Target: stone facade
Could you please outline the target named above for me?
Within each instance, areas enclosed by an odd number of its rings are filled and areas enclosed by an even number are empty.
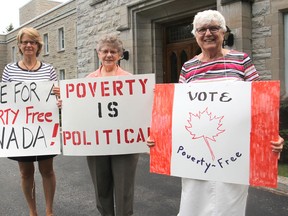
[[[125,49],[129,51],[130,57],[128,61],[122,61],[121,64],[125,69],[135,74],[152,73],[156,74],[157,82],[163,82],[163,44],[164,36],[161,29],[164,23],[176,21],[185,17],[190,17],[192,23],[192,18],[199,8],[216,8],[216,0],[210,0],[203,1],[193,0],[162,1],[156,0],[133,0],[135,1],[121,0],[116,1],[110,0],[98,1],[92,0],[88,1],[84,0],[77,0],[77,6],[78,12],[77,23],[78,33],[77,37],[78,43],[78,56],[79,76],[84,76],[84,74],[95,69],[98,60],[95,52],[96,42],[101,35],[109,33],[118,33],[125,45]]]
[[[234,35],[234,45],[226,48],[247,52],[251,57],[262,78],[269,79],[281,80],[282,95],[285,96],[285,89],[284,28],[283,18],[288,9],[287,0],[207,0],[203,1],[193,0],[171,0],[167,1],[155,0],[72,0],[41,15],[24,24],[36,27],[43,34],[49,34],[50,54],[41,56],[44,60],[51,63],[58,69],[64,69],[68,72],[66,78],[84,77],[88,73],[93,71],[100,65],[95,49],[98,38],[103,34],[112,33],[118,34],[123,41],[125,49],[129,52],[129,61],[121,60],[121,67],[135,74],[155,73],[157,82],[163,82],[165,74],[164,68],[165,44],[165,37],[163,30],[168,23],[175,23],[184,18],[192,21],[195,14],[199,11],[210,8],[219,10],[225,17],[228,25]],[[5,50],[5,40],[7,45],[6,54],[1,54],[0,67],[4,67],[2,63],[11,61],[11,47],[16,45],[15,40],[17,29],[0,39],[0,51]],[[57,50],[57,30],[64,26],[66,47],[64,52]],[[44,0],[31,0],[40,2]]]
[[[253,8],[252,12],[253,16],[252,24],[253,32],[252,37],[253,57],[259,71],[260,70],[267,79],[283,79],[284,63],[283,59],[284,49],[283,51],[284,44],[284,40],[283,33],[284,29],[283,24],[283,10],[288,8],[287,1],[283,0],[276,0],[272,1],[264,0],[258,0],[253,4]]]
[[[30,1],[19,9],[19,21],[20,25],[22,25],[40,15],[41,15],[51,9],[61,4],[61,2],[54,1],[40,0],[33,0],[31,1]]]
[[[197,1],[199,0],[188,0],[166,1],[152,0],[148,1],[142,0],[136,0],[132,1],[124,0],[115,1],[111,0],[98,1],[92,0],[88,1],[84,0],[77,0],[78,14],[77,18],[78,26],[78,32],[77,39],[79,44],[77,56],[79,69],[78,72],[80,77],[87,72],[94,70],[97,63],[95,52],[96,41],[100,35],[108,33],[118,33],[124,42],[125,48],[130,52],[130,58],[127,62],[123,61],[122,65],[127,70],[135,74],[148,73],[155,73],[157,82],[163,82],[163,52],[164,36],[161,29],[168,22],[176,21],[184,17],[193,17],[197,11],[209,8],[219,10],[225,17],[228,25],[234,35],[235,41],[234,46],[229,48],[246,52],[251,56],[257,69],[263,79],[280,79],[283,83],[284,71],[284,58],[283,15],[284,11],[288,9],[287,0],[235,0],[231,1],[215,0]],[[282,84],[282,95],[285,92]]]
[[[5,35],[0,35],[0,69],[2,72],[3,70],[1,70],[3,67],[4,69],[4,67],[7,63],[7,50],[6,39]],[[1,75],[3,73],[1,72],[0,72]]]

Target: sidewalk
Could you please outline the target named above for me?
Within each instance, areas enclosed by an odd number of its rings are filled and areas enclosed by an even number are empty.
[[[278,177],[278,186],[275,190],[288,196],[288,179],[287,177],[279,176]]]
[[[276,188],[264,188],[264,190],[273,191],[271,192],[277,193],[279,194],[288,196],[288,179],[287,177],[279,176],[278,177],[278,187]]]

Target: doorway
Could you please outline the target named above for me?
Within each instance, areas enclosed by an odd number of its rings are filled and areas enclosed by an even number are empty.
[[[179,79],[180,72],[183,64],[188,60],[194,57],[195,55],[200,53],[200,49],[192,33],[191,34],[192,29],[191,22],[186,20],[164,26],[164,38],[165,36],[164,45],[164,58],[163,62],[164,64],[163,73],[163,77],[164,83],[177,83]]]

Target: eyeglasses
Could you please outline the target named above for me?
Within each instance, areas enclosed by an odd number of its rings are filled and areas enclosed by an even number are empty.
[[[115,55],[119,53],[118,52],[117,50],[109,50],[103,49],[105,50],[99,50],[100,53],[104,55],[107,55],[109,52],[111,55]]]
[[[29,42],[30,44],[31,45],[35,45],[39,43],[35,41],[21,41],[20,43],[23,45],[28,45]]]
[[[204,35],[207,31],[208,28],[211,34],[216,33],[222,28],[219,26],[211,26],[209,27],[204,27],[198,28],[196,29],[197,33],[201,34],[199,35]]]

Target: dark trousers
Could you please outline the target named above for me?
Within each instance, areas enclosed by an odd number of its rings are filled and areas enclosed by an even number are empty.
[[[117,216],[128,216],[133,215],[134,187],[137,163],[139,158],[139,154],[128,154],[124,155],[95,156],[87,156],[87,160],[95,191],[97,208],[102,216],[115,216],[114,204],[115,206]]]

